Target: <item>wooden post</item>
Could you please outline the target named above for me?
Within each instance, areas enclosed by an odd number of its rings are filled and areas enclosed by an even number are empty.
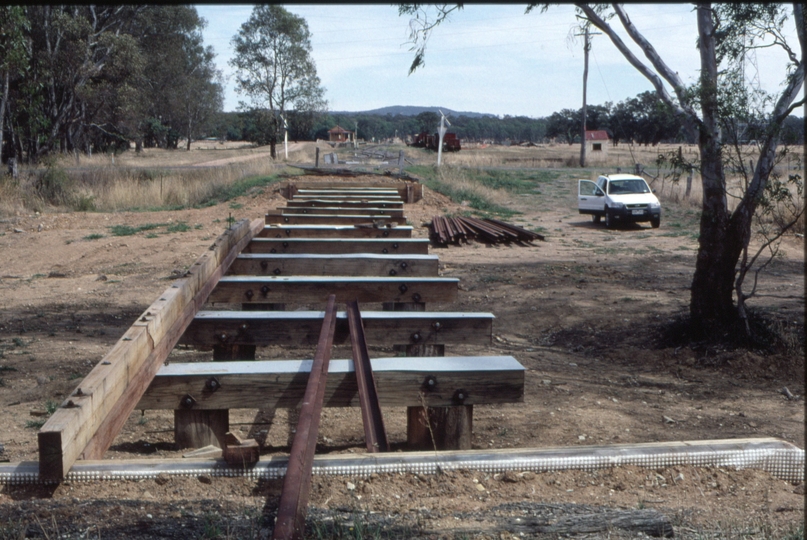
[[[462,450],[471,448],[472,440],[472,427],[473,405],[461,405],[450,407],[428,407],[424,406],[407,407],[407,443],[410,448],[421,450]],[[394,349],[399,352],[404,352],[407,357],[445,356],[445,346],[441,344],[436,345],[416,344],[395,345]],[[425,303],[406,302],[402,303],[383,303],[384,311],[425,311]]]
[[[315,152],[315,168],[319,168],[319,159],[320,151],[319,147],[316,147]]]
[[[685,198],[687,199],[690,197],[692,182],[693,179],[692,174],[687,175],[686,184]]]

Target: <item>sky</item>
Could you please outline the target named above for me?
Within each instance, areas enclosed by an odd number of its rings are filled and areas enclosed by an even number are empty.
[[[396,105],[439,107],[460,111],[539,118],[564,109],[579,109],[583,102],[582,90],[584,59],[583,38],[572,35],[578,33],[573,5],[552,6],[545,14],[537,10],[525,15],[525,6],[512,4],[470,4],[455,13],[432,33],[426,52],[425,65],[409,76],[408,71],[414,57],[409,36],[409,16],[398,16],[397,7],[387,4],[285,4],[287,10],[305,19],[311,32],[312,55],[328,101],[328,110],[356,112]],[[666,63],[689,84],[696,79],[699,60],[695,45],[697,26],[692,4],[626,4],[626,10],[636,27],[649,39]],[[604,34],[592,36],[586,99],[589,105],[615,104],[654,88],[629,64]],[[232,57],[231,39],[250,15],[254,6],[245,4],[196,5],[197,12],[209,22],[203,33],[205,45],[211,45],[217,54],[216,64],[226,77],[224,111],[236,111],[240,102],[248,99],[236,93],[234,71],[227,63]],[[785,60],[780,48],[757,52],[755,65],[749,61],[748,74],[757,76],[764,89],[775,92],[784,78]],[[795,30],[791,20],[789,28],[795,42]],[[622,31],[623,41],[630,41]]]

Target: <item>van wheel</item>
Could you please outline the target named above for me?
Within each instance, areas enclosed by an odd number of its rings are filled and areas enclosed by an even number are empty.
[[[614,219],[613,219],[611,211],[607,208],[605,210],[605,224],[606,228],[610,229],[613,228],[614,224]]]
[[[601,219],[601,216],[598,214],[593,214],[592,217],[594,223],[600,223]]]
[[[650,223],[652,228],[659,228],[660,226],[660,217],[656,218],[651,218]]]

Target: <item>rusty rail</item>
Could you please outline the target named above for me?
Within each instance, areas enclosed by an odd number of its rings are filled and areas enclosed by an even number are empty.
[[[432,222],[432,237],[435,243],[444,244],[466,242],[472,239],[489,243],[530,242],[537,240],[545,240],[543,235],[494,219],[481,219],[470,217],[452,217],[434,216]]]
[[[347,314],[350,331],[354,368],[357,380],[367,450],[371,453],[389,451],[389,445],[385,430],[379,399],[366,342],[363,323],[357,301],[349,301],[347,305]]]
[[[329,295],[320,335],[300,413],[296,434],[291,447],[287,472],[284,479],[275,527],[272,536],[273,540],[301,540],[304,536],[305,518],[309,495],[313,462],[331,352],[335,330],[336,316],[335,295]]]

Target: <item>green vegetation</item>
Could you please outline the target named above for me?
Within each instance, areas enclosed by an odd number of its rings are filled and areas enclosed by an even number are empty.
[[[218,186],[195,207],[207,207],[216,205],[247,194],[251,190],[271,185],[280,181],[282,179],[277,175],[255,175],[238,180],[231,184]]]
[[[431,189],[448,197],[458,203],[465,203],[479,215],[483,216],[491,216],[510,217],[519,213],[491,200],[496,193],[497,189],[484,184],[486,182],[501,186],[524,186],[516,181],[506,181],[507,173],[495,176],[496,180],[491,180],[492,176],[482,176],[464,169],[449,168],[441,169],[430,166],[415,166],[407,168],[407,171],[420,177],[424,185]]]
[[[89,241],[101,239],[105,237],[106,236],[102,234],[94,233],[83,237],[84,240],[88,240]]]

